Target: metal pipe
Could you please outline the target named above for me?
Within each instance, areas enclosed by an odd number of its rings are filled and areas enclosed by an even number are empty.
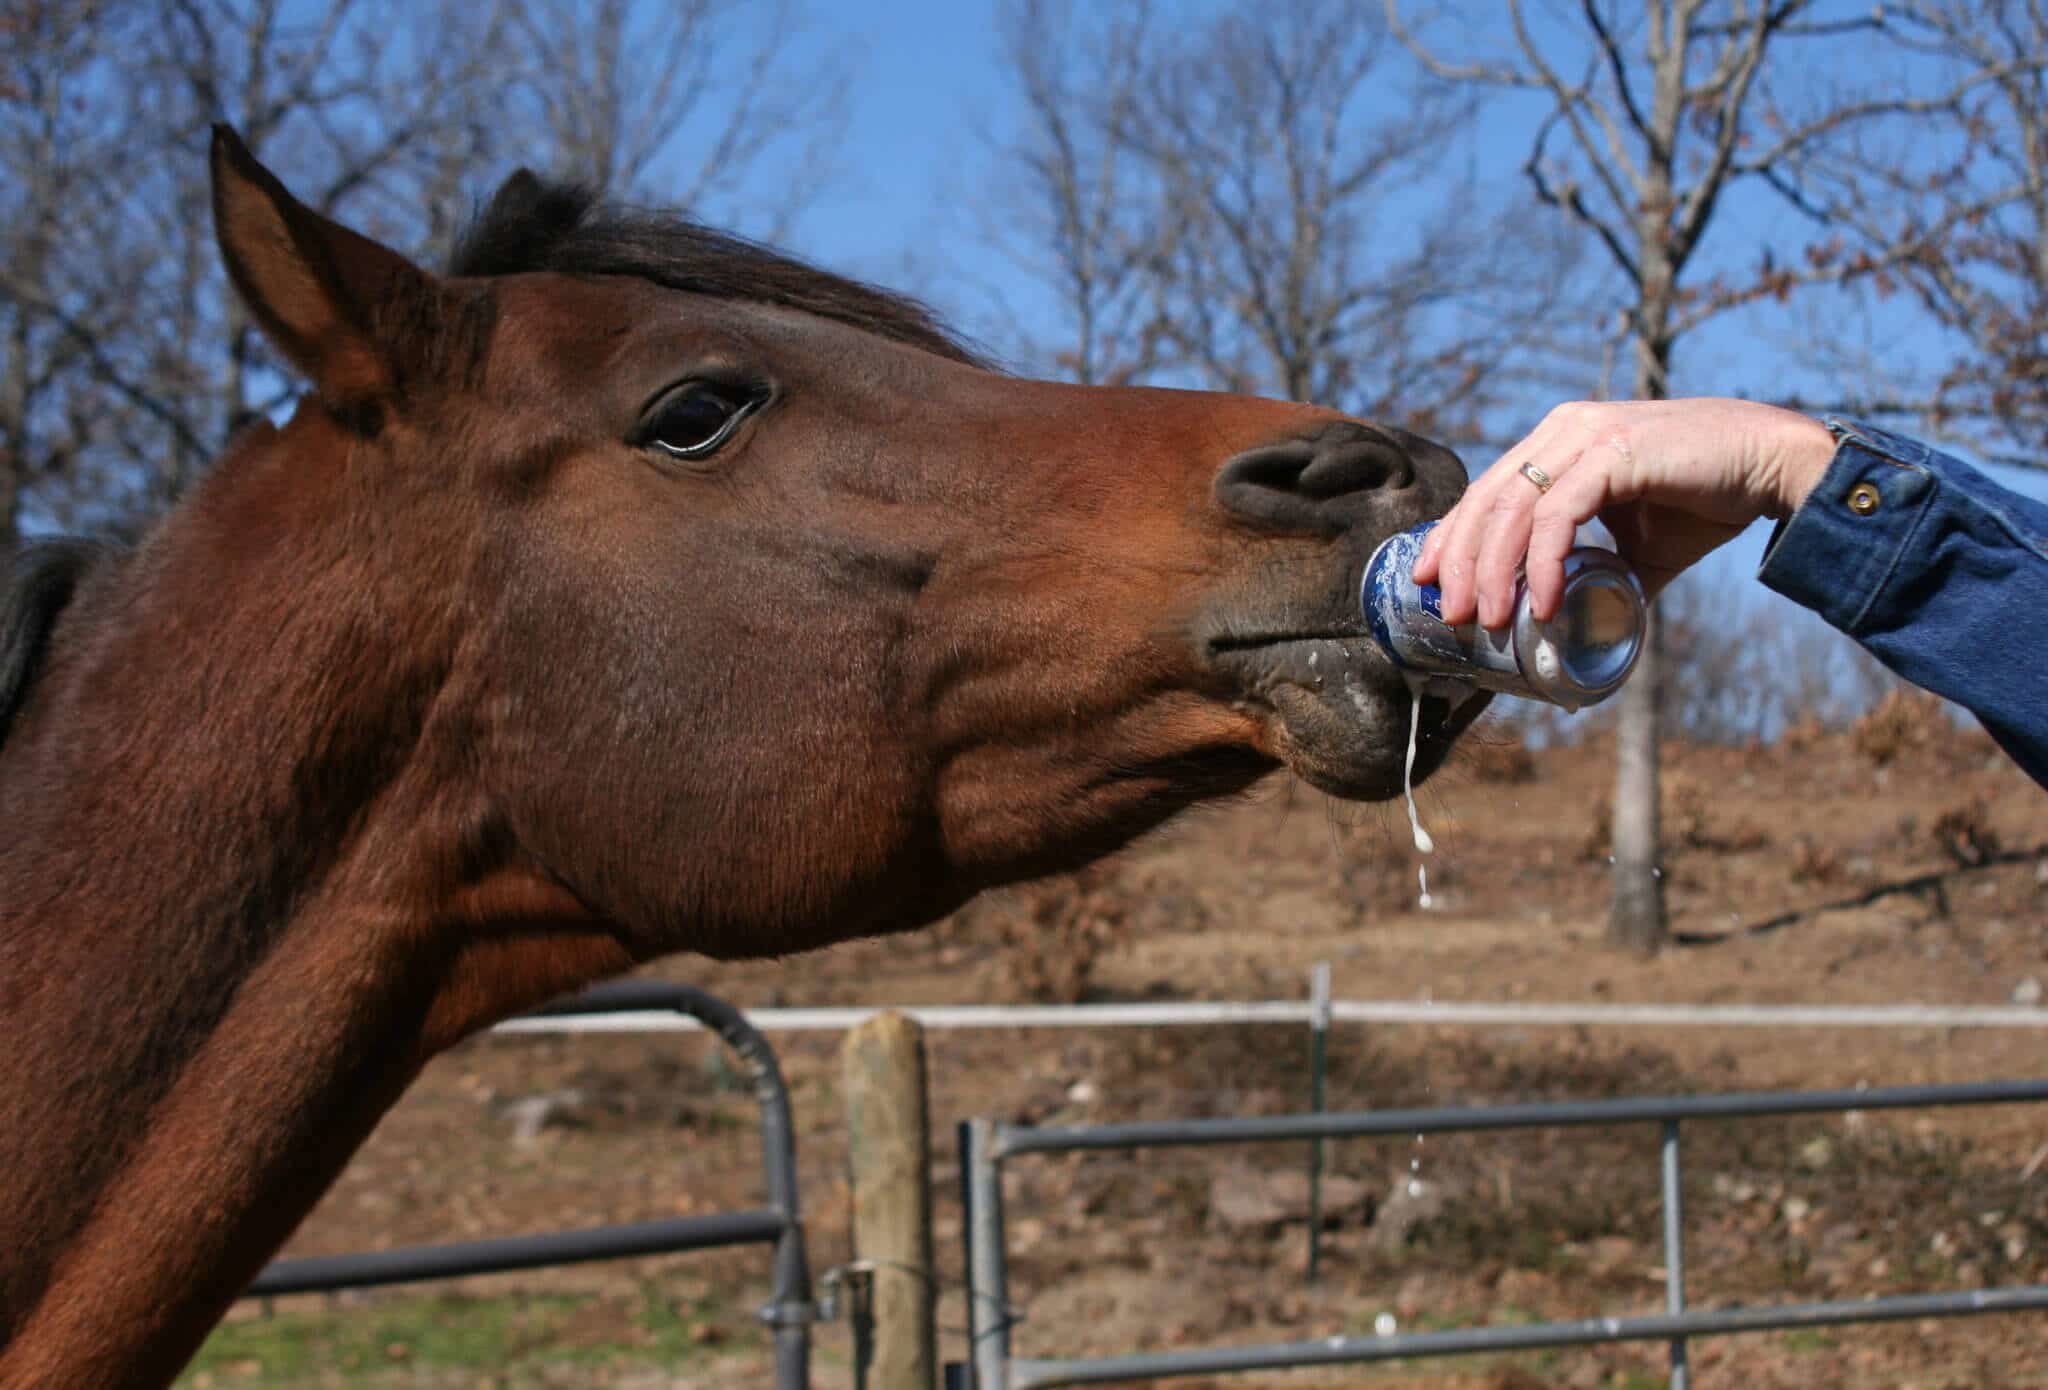
[[[961,1157],[967,1201],[966,1229],[969,1234],[968,1286],[970,1354],[975,1390],[1010,1390],[1010,1303],[1008,1294],[1000,1166],[993,1140],[993,1121],[975,1118],[961,1125]]]
[[[1359,1000],[1333,1002],[1333,1022],[1441,1026],[1719,1028],[2048,1029],[2048,1010],[2037,1006],[1835,1005],[1708,1005]],[[1260,1002],[1189,1001],[1068,1005],[892,1005],[928,1029],[1169,1027],[1256,1024],[1302,1025],[1308,1021],[1309,1004],[1297,1000]],[[491,1030],[498,1034],[637,1033],[696,1030],[702,1025],[668,1011],[643,1009],[598,1014],[551,1012],[510,1019]],[[883,1011],[881,1006],[858,1007],[768,1008],[749,1010],[749,1021],[763,1032],[848,1030]]]
[[[773,1246],[770,1299],[758,1315],[772,1330],[778,1390],[809,1390],[810,1325],[815,1319],[800,1211],[793,1122],[787,1089],[772,1047],[735,1006],[692,986],[655,981],[626,981],[600,986],[543,1008],[538,1015],[553,1018],[631,1011],[688,1015],[715,1033],[739,1059],[751,1085],[759,1111],[768,1210],[713,1215],[447,1245],[276,1262],[259,1275],[243,1296],[260,1296],[486,1273],[549,1265],[749,1243],[767,1243]]]
[[[748,1069],[759,1109],[765,1183],[770,1203],[783,1214],[785,1224],[774,1246],[770,1301],[760,1310],[760,1318],[773,1330],[777,1390],[809,1390],[810,1327],[815,1317],[800,1208],[800,1194],[795,1162],[795,1133],[788,1092],[774,1053],[764,1037],[751,1027],[738,1009],[702,991],[685,988],[678,1005],[713,1028]]]
[[[1663,1126],[1661,1156],[1667,1300],[1667,1312],[1679,1316],[1685,1309],[1683,1246],[1683,1219],[1680,1162],[1680,1124],[1676,1119],[1666,1121]],[[1688,1390],[1689,1372],[1686,1339],[1681,1335],[1673,1338],[1669,1345],[1671,1371],[1669,1381],[1670,1390]]]
[[[815,1316],[803,1234],[794,1153],[794,1126],[786,1087],[773,1049],[737,1008],[719,998],[688,985],[638,980],[604,984],[542,1009],[539,1014],[550,1017],[641,1010],[684,1012],[715,1032],[743,1064],[759,1109],[765,1180],[770,1204],[783,1214],[784,1224],[774,1242],[770,1301],[759,1310],[759,1319],[772,1329],[778,1390],[809,1390],[809,1330]]]
[[[1760,1092],[1556,1102],[1265,1117],[1198,1119],[1081,1127],[997,1125],[992,1136],[997,1156],[1005,1158],[1023,1153],[1248,1142],[1603,1125],[1902,1108],[1924,1108],[2048,1101],[2048,1081],[2033,1080],[1801,1092]]]
[[[751,1243],[768,1243],[778,1239],[786,1224],[780,1211],[757,1210],[456,1243],[275,1261],[245,1290],[244,1297],[267,1297],[394,1284]]]
[[[1078,1360],[1018,1360],[1009,1362],[1006,1390],[1046,1390],[1050,1387],[1121,1382],[1294,1367],[1381,1362],[1424,1357],[1503,1352],[1726,1334],[2048,1309],[2048,1284],[1978,1291],[1584,1320],[1577,1322],[1477,1328],[1386,1336],[1335,1336],[1319,1340]]]

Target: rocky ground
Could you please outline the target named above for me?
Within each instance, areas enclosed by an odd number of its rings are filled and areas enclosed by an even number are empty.
[[[939,929],[775,963],[670,962],[659,970],[750,1005],[1141,998],[1299,998],[1312,962],[1331,961],[1339,998],[2038,1003],[2048,970],[2048,802],[1978,735],[1902,699],[1841,734],[1801,728],[1772,746],[1669,748],[1667,886],[1681,944],[1645,960],[1602,946],[1609,755],[1600,745],[1532,751],[1498,732],[1425,790],[1436,911],[1416,910],[1413,852],[1398,808],[1340,806],[1278,779],[1241,804],[1204,813],[1083,878],[979,903]],[[1061,1356],[1368,1332],[1387,1315],[1405,1330],[1653,1311],[1663,1306],[1654,1131],[1643,1127],[1332,1144],[1323,1279],[1309,1286],[1302,1145],[1020,1159],[1008,1189],[1020,1353]],[[432,1066],[291,1245],[300,1255],[712,1210],[759,1201],[750,1106],[702,1038],[480,1038]],[[2048,1281],[2048,1113],[2018,1107],[1687,1127],[1688,1278],[1694,1303],[1759,1302]],[[764,1257],[747,1251],[598,1266],[239,1311],[186,1383],[195,1386],[718,1386],[765,1383],[765,1346],[749,1317],[765,1286]],[[1344,1108],[2041,1076],[2048,1031],[1428,1027],[1341,1028],[1332,1041],[1330,1103]],[[1307,1043],[1299,1028],[943,1033],[930,1039],[945,1352],[963,1350],[952,1120],[971,1115],[1074,1121],[1298,1111],[1307,1102]],[[1695,1386],[2048,1386],[2048,1314],[1711,1340],[1693,1346]],[[1647,1346],[1235,1378],[1218,1386],[1590,1387],[1662,1385],[1663,1350]],[[776,1040],[794,1087],[815,1263],[822,1270],[848,1254],[835,1037],[787,1035]],[[821,1329],[818,1384],[852,1384],[846,1328]]]

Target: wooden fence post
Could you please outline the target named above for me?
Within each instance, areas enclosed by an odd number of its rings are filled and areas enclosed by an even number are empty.
[[[872,1263],[873,1359],[869,1384],[872,1390],[937,1390],[937,1367],[934,1316],[936,1286],[932,1250],[926,1067],[922,1025],[900,1013],[884,1012],[853,1028],[842,1047],[853,1212],[852,1233],[854,1258]]]

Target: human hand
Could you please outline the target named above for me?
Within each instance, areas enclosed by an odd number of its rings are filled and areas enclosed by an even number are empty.
[[[1565,580],[1563,564],[1579,525],[1598,516],[1652,598],[1686,568],[1763,516],[1781,517],[1796,509],[1824,473],[1837,446],[1820,422],[1789,410],[1734,399],[1698,398],[1660,401],[1563,404],[1478,478],[1427,537],[1414,569],[1415,581],[1439,586],[1444,621],[1500,628],[1511,619],[1517,569],[1525,569],[1534,614],[1540,621],[1556,616]],[[1519,470],[1529,464],[1553,480],[1546,492]]]

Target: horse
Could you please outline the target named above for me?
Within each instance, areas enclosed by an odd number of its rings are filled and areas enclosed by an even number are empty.
[[[179,504],[128,549],[48,542],[15,555],[0,611],[0,1173],[0,1388],[164,1387],[429,1058],[490,1023],[670,953],[767,956],[930,923],[990,887],[1085,865],[1200,802],[1241,792],[1281,766],[1344,798],[1398,796],[1413,696],[1365,633],[1355,593],[1376,542],[1446,510],[1466,481],[1455,455],[1414,435],[1314,406],[1188,390],[1081,387],[1006,375],[910,301],[668,214],[618,208],[523,171],[504,182],[439,274],[307,208],[223,126],[212,133],[212,210],[222,263],[252,319],[309,386],[287,421],[247,423]],[[1426,778],[1479,709],[1423,699],[1414,772]]]

